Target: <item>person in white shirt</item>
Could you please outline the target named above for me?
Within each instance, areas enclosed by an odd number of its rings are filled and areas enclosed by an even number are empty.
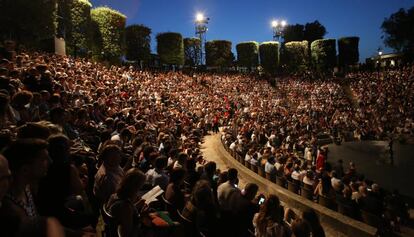
[[[336,190],[334,191],[340,191],[342,187],[342,183],[341,180],[337,178],[337,176],[336,171],[332,171],[331,174],[331,183],[332,187]]]
[[[248,149],[250,150],[246,153],[244,161],[245,159],[246,162],[250,162],[250,159],[251,161],[253,154],[252,156],[253,152],[253,149]]]
[[[222,210],[223,210],[227,211],[231,209],[231,205],[230,201],[232,196],[235,195],[239,195],[240,191],[237,186],[238,182],[238,172],[235,168],[230,168],[228,171],[228,181],[219,185],[217,192],[218,202]]]
[[[314,175],[312,171],[310,170],[308,170],[304,178],[303,179],[303,183],[308,185],[313,186],[314,184]]]
[[[229,147],[232,151],[235,151],[236,149],[237,143],[238,145],[238,140],[237,140],[232,143],[231,144]]]
[[[276,173],[276,169],[274,163],[274,158],[275,157],[271,156],[267,159],[267,161],[265,165],[265,173],[272,174]]]

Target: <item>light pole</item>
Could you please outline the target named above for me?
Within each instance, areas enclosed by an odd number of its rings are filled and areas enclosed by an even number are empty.
[[[200,39],[201,46],[200,44],[200,65],[203,65],[205,61],[204,60],[203,51],[204,53],[204,47],[206,40],[206,34],[208,29],[207,26],[208,22],[210,19],[211,18],[207,18],[200,12],[196,14],[195,21],[195,32],[196,36]]]
[[[381,57],[383,53],[380,49],[379,47],[378,51],[377,66],[377,79],[381,78],[380,77],[380,73],[381,61]]]
[[[287,24],[288,23],[284,20],[272,20],[271,24],[273,32],[273,39],[274,41],[278,41],[280,44],[280,39],[283,34],[283,30]]]

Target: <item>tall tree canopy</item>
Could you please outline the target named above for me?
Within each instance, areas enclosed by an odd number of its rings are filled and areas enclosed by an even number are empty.
[[[198,38],[193,38],[184,38],[184,49],[185,61],[185,65],[190,66],[192,67],[200,64],[201,62],[201,40]]]
[[[126,58],[129,60],[147,62],[150,58],[151,50],[150,46],[151,38],[151,29],[143,25],[131,25],[126,27],[125,31],[126,53]]]
[[[401,9],[394,13],[389,17],[385,19],[381,26],[381,28],[384,34],[383,37],[385,45],[394,49],[398,51],[407,51],[414,52],[414,6],[407,10]]]
[[[304,39],[308,41],[310,47],[310,44],[314,41],[318,39],[323,39],[323,38],[327,32],[326,33],[326,28],[318,21],[317,20],[315,21],[310,23],[306,23],[305,27],[304,28]]]
[[[300,41],[304,40],[304,25],[298,24],[294,24],[296,25],[287,25],[283,31],[283,36],[285,44],[286,43],[292,41]]]
[[[323,39],[326,33],[326,29],[319,21],[315,20],[314,22],[309,22],[304,25],[300,24],[288,25],[283,31],[283,35],[284,41],[285,43],[293,41],[300,41],[307,40],[309,44],[308,46],[310,47],[310,44],[314,41],[318,39]]]

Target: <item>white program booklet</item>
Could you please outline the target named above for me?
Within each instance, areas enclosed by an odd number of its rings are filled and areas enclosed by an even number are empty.
[[[161,195],[164,192],[158,185],[143,195],[141,198],[144,199],[146,204],[149,205],[151,202],[156,201],[157,201],[157,197]]]

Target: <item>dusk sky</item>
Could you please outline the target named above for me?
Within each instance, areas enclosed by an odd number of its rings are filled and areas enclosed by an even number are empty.
[[[120,11],[128,17],[127,24],[144,24],[152,29],[152,50],[156,51],[156,44],[155,37],[157,33],[170,31],[180,33],[185,37],[194,37],[194,19],[197,11],[203,12],[210,20],[208,27],[207,40],[223,39],[233,41],[233,49],[237,43],[252,40],[259,42],[272,40],[272,31],[270,25],[271,19],[284,19],[290,24],[304,24],[318,19],[326,28],[328,33],[324,38],[338,38],[346,36],[360,36],[360,61],[365,62],[365,58],[376,54],[378,47],[382,47],[386,53],[393,50],[384,48],[381,37],[382,33],[380,27],[385,17],[389,16],[400,8],[408,8],[414,6],[414,0],[290,0],[286,1],[266,0],[182,0],[91,0],[94,7],[105,5]]]

